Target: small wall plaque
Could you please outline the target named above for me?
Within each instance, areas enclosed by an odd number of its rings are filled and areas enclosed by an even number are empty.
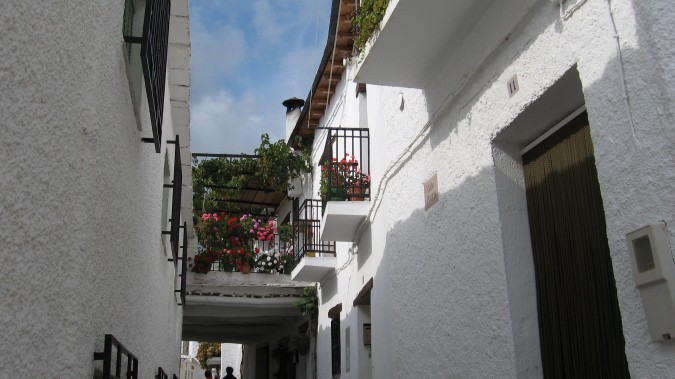
[[[511,97],[517,93],[519,89],[518,78],[517,80],[517,75],[514,74],[508,82],[507,85],[509,97]]]
[[[437,174],[435,174],[424,183],[425,208],[425,210],[430,209],[433,205],[437,203],[439,198],[438,191],[438,187]]]

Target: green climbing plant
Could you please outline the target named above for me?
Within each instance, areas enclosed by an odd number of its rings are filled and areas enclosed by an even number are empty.
[[[207,369],[207,360],[213,357],[220,357],[221,354],[220,345],[219,343],[200,342],[198,351],[197,358],[199,362],[202,369]]]
[[[203,211],[207,213],[222,206],[214,199],[233,199],[240,196],[244,187],[258,187],[271,188],[276,191],[281,192],[286,191],[290,180],[311,170],[311,155],[312,137],[297,138],[294,145],[300,150],[293,149],[282,140],[271,142],[268,134],[262,134],[260,146],[254,152],[259,157],[217,158],[200,160],[194,159],[192,164],[194,221],[197,223]]]
[[[359,51],[363,51],[368,41],[372,36],[374,32],[380,28],[380,24],[384,16],[390,0],[361,0],[361,7],[356,10],[352,17],[352,28],[355,36],[354,47]]]

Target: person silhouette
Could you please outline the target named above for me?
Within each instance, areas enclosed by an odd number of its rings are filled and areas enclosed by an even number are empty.
[[[226,376],[225,376],[221,379],[238,379],[234,376],[233,375],[233,368],[228,366],[225,371],[226,371]]]

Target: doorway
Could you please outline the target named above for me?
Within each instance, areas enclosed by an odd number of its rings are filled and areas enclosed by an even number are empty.
[[[542,365],[545,378],[630,378],[624,348],[624,340],[611,259],[607,239],[603,205],[597,174],[587,114],[583,112],[522,156],[526,191],[526,198],[534,265]]]

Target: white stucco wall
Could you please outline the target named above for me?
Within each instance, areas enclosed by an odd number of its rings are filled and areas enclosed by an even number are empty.
[[[240,371],[242,359],[242,344],[231,344],[221,344],[221,376],[227,375],[225,370],[228,366],[233,368],[233,375],[238,378],[242,377]]]
[[[164,141],[175,136],[168,83],[165,104],[162,152],[158,155],[151,144],[141,143],[141,138],[152,136],[145,92],[140,100],[140,132],[134,115],[124,59],[126,49],[122,39],[123,2],[70,1],[66,2],[21,1],[3,4],[0,14],[0,112],[3,116],[0,128],[0,173],[3,177],[0,206],[0,238],[5,259],[0,267],[0,292],[4,293],[0,308],[3,338],[0,344],[0,377],[30,376],[61,378],[92,378],[94,371],[93,352],[103,350],[104,334],[111,333],[139,358],[139,377],[154,377],[160,365],[168,374],[178,373],[182,310],[174,298],[175,269],[166,256],[161,241],[161,225],[164,161],[167,154],[172,168],[174,147]],[[175,8],[188,1],[175,1]]]
[[[358,245],[358,257],[347,265],[349,244],[338,244],[338,266],[345,268],[321,281],[318,350],[318,377],[330,377],[330,323],[326,311],[342,302],[343,377],[356,377],[354,354],[350,373],[345,372],[344,331],[349,325],[353,335],[359,319],[351,304],[366,279],[375,277],[372,295],[373,373],[374,378],[404,377],[437,378],[541,377],[535,294],[527,220],[524,216],[520,149],[580,104],[587,104],[607,222],[607,230],[623,324],[628,362],[632,378],[672,378],[675,367],[675,343],[651,343],[640,297],[636,289],[626,248],[625,234],[644,225],[664,220],[669,226],[671,245],[675,245],[673,218],[675,211],[675,129],[673,125],[674,71],[671,57],[675,52],[672,29],[674,15],[667,1],[611,3],[623,55],[619,58],[607,1],[590,0],[564,21],[556,4],[532,0],[495,2],[454,51],[441,51],[424,89],[368,86],[368,114],[371,133],[373,188],[377,188],[386,172],[388,180],[380,197],[371,198],[375,212]],[[528,113],[540,97],[563,77],[567,97],[546,102],[546,112]],[[423,182],[437,173],[441,200],[428,211],[424,210]],[[337,95],[321,126],[350,125],[329,120],[343,119]],[[624,102],[620,60],[623,64],[634,130]],[[521,90],[509,98],[506,82],[516,73]],[[412,144],[410,153],[395,161]],[[399,109],[401,95],[405,102],[404,110]],[[346,102],[354,101],[348,88]],[[531,125],[522,125],[526,113]]]

